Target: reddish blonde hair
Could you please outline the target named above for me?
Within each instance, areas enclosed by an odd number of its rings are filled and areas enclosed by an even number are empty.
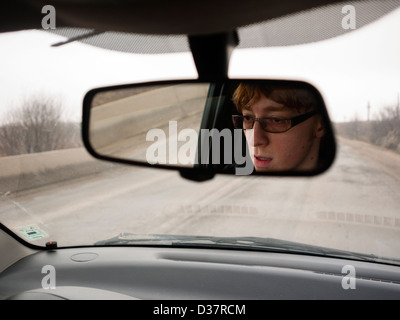
[[[272,85],[260,83],[252,83],[240,83],[233,95],[232,99],[235,104],[238,111],[240,112],[244,109],[250,109],[250,104],[254,103],[263,96],[287,107],[294,108],[299,112],[304,112],[318,109],[318,104],[314,95],[306,89],[293,87]]]

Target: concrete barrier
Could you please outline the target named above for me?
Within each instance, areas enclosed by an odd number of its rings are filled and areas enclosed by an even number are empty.
[[[151,129],[166,126],[170,120],[178,121],[199,113],[199,126],[201,118],[201,112],[204,107],[207,95],[209,85],[203,84],[170,86],[148,91],[92,108],[90,138],[92,146],[98,151],[115,143],[119,140],[128,139],[147,132]]]
[[[92,142],[98,149],[120,139],[142,134],[147,130],[158,126],[167,125],[169,120],[177,120],[191,117],[197,113],[203,108],[208,89],[207,85],[182,85],[163,88],[142,93],[94,108],[94,113],[96,125],[93,131],[94,138]],[[115,164],[99,161],[90,156],[84,148],[57,150],[43,153],[4,157],[0,158],[0,195],[32,189],[51,184],[91,175],[115,168],[119,168]],[[134,103],[135,108],[131,108]]]
[[[78,148],[74,149],[58,150],[47,152],[7,157],[0,158],[0,194],[4,194],[36,188],[46,185],[94,174],[111,169],[115,165],[109,163],[98,161],[88,154],[84,148]]]

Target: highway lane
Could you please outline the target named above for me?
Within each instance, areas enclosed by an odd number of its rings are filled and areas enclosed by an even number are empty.
[[[314,178],[286,178],[219,176],[211,181],[200,183],[183,180],[175,171],[142,169],[122,166],[93,176],[52,185],[34,190],[1,196],[0,211],[0,221],[18,234],[21,227],[34,225],[41,229],[48,237],[32,242],[41,245],[50,240],[56,240],[62,246],[91,244],[99,240],[110,238],[122,232],[141,234],[156,234],[160,233],[190,235],[235,236],[255,236],[276,238],[335,248],[400,258],[400,179],[392,173],[393,168],[400,160],[400,155],[380,151],[380,157],[376,158],[376,148],[355,142],[341,139],[338,156],[332,168],[326,173]],[[384,163],[390,157],[390,166]]]

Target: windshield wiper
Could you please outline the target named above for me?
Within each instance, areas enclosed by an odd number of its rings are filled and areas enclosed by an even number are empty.
[[[162,245],[178,247],[224,248],[235,249],[258,250],[280,253],[285,253],[309,255],[336,258],[342,258],[361,261],[400,264],[400,259],[399,261],[391,259],[379,257],[372,254],[364,254],[322,247],[271,238],[249,237],[222,237],[200,236],[169,235],[161,234],[144,235],[127,233],[122,233],[117,236],[107,240],[100,241],[95,243],[96,246],[142,245]]]
[[[86,39],[100,34],[105,33],[103,32],[94,30],[84,34],[70,38],[67,40],[55,43],[50,46],[54,47],[58,47],[61,46],[74,42]]]

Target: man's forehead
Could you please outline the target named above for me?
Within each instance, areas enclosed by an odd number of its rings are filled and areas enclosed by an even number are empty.
[[[277,102],[264,96],[261,97],[257,99],[254,99],[250,100],[249,103],[244,106],[244,109],[251,111],[256,111],[254,110],[261,111],[269,112],[274,111],[289,111],[293,108],[290,108],[283,104]]]

